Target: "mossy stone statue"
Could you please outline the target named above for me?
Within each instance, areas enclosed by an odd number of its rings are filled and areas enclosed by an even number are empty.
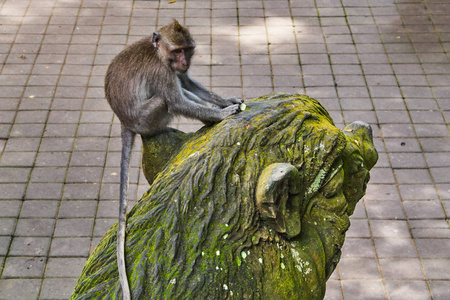
[[[349,219],[359,199],[364,195],[369,176],[369,171],[377,161],[377,153],[373,145],[370,126],[361,122],[352,123],[343,130],[336,128],[326,110],[315,100],[302,95],[272,94],[246,102],[246,110],[210,127],[205,127],[193,134],[185,135],[180,132],[169,130],[159,136],[144,140],[144,169],[151,186],[128,215],[126,243],[126,260],[129,281],[133,299],[323,299],[326,282],[338,263],[346,232],[350,224]],[[121,299],[116,260],[116,223],[105,235],[86,263],[71,299]]]

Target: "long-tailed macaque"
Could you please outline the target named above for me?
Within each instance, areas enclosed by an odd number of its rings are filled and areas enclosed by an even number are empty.
[[[121,122],[122,150],[121,164],[119,218],[117,245],[117,259],[120,282],[124,299],[131,299],[130,291],[126,271],[124,250],[125,246],[126,212],[127,201],[128,173],[131,151],[135,134],[151,136],[165,129],[174,115],[182,115],[200,120],[206,123],[219,122],[228,116],[239,112],[242,101],[237,98],[229,98],[225,99],[209,91],[189,77],[187,73],[194,53],[195,43],[188,30],[174,20],[170,24],[161,28],[150,37],[144,38],[126,48],[115,57],[108,68],[105,79],[105,95],[112,109]],[[205,106],[205,102],[213,103],[214,107]]]

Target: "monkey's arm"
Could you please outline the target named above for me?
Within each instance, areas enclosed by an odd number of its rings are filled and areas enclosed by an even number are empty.
[[[182,89],[183,95],[188,99],[198,104],[203,105],[207,105],[208,102],[203,100],[193,93],[183,88]]]
[[[189,91],[185,91],[180,87],[174,94],[172,99],[166,99],[169,113],[174,114],[180,114],[189,117],[208,122],[219,122],[228,116],[240,112],[239,104],[234,104],[221,109],[219,108],[213,108],[205,106],[189,99],[185,94],[192,95]]]
[[[178,76],[180,80],[182,88],[194,94],[203,100],[217,105],[221,107],[226,107],[235,104],[241,104],[242,100],[238,98],[234,97],[230,98],[223,98],[216,94],[204,88],[201,84],[189,77],[187,73],[183,74],[179,74]]]

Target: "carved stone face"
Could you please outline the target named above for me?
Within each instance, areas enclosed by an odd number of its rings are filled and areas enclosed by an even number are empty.
[[[293,218],[301,218],[303,214],[299,211],[301,206],[299,202],[304,201],[310,202],[306,214],[314,214],[314,210],[320,210],[337,217],[347,219],[353,212],[357,202],[364,195],[370,176],[369,171],[377,161],[377,154],[373,146],[370,126],[360,122],[351,124],[344,129],[347,143],[339,158],[337,158],[333,166],[324,177],[322,183],[313,190],[311,186],[306,188],[310,193],[310,198],[301,194],[306,192],[302,178],[306,176],[291,164],[281,163],[273,164],[265,168],[258,181],[258,187],[256,195],[257,204],[263,220],[267,221],[270,227],[281,234],[286,238],[293,238],[301,232],[301,221]]]
[[[260,212],[262,220],[269,232],[276,232],[279,240],[290,250],[282,256],[291,256],[291,261],[296,261],[298,257],[307,254],[309,249],[314,249],[313,244],[322,245],[325,256],[325,260],[315,259],[311,260],[299,259],[295,265],[297,269],[306,263],[317,266],[322,265],[326,279],[330,276],[339,260],[346,232],[350,224],[349,217],[353,212],[357,203],[364,194],[370,177],[369,172],[377,160],[377,154],[373,146],[370,126],[359,122],[351,124],[344,129],[346,136],[346,144],[344,149],[335,160],[332,167],[326,172],[317,176],[315,181],[309,187],[303,187],[305,174],[290,164],[284,163],[273,164],[266,167],[259,178],[256,196],[257,206]],[[273,233],[266,239],[270,241],[274,239]],[[315,236],[315,239],[305,239],[305,236]],[[306,207],[301,211],[302,203],[306,203]],[[311,258],[318,254],[311,253]],[[301,275],[306,271],[301,268]],[[315,182],[320,182],[317,186]]]

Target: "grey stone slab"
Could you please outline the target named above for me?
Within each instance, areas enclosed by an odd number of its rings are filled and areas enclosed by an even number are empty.
[[[119,186],[116,184],[102,184],[102,188],[100,198],[102,200],[116,200],[118,199],[119,191]],[[135,200],[136,196],[137,185],[135,184],[130,184],[128,190],[128,199],[131,200]]]
[[[420,141],[425,152],[449,152],[450,150],[450,139],[446,138],[421,138]]]
[[[43,152],[52,152],[71,151],[73,146],[73,143],[74,139],[72,138],[43,138],[41,144],[40,148],[39,150]]]
[[[407,124],[412,123],[409,114],[405,111],[395,110],[391,110],[393,111],[377,111],[378,121],[379,119],[380,124],[399,123],[405,123]]]
[[[9,138],[4,151],[7,152],[24,151],[28,151],[32,152],[37,150],[39,148],[40,140],[39,138]]]
[[[15,236],[24,236],[22,237],[29,236],[27,237],[33,236],[48,237],[52,236],[54,229],[55,219],[46,219],[40,218],[42,219],[19,219],[17,225],[15,232]]]
[[[30,168],[8,168],[4,167],[6,168],[0,168],[0,182],[3,183],[16,183],[14,182],[22,183],[26,183],[31,170]]]
[[[374,240],[377,254],[379,258],[416,258],[417,256],[416,250],[412,241],[412,239],[406,238],[376,238]]]
[[[390,201],[365,201],[366,208],[369,219],[405,219],[406,217],[401,204],[402,203]]]
[[[5,262],[5,266],[4,268],[2,277],[5,278],[23,277],[28,278],[41,278],[44,272],[45,264],[47,259],[43,257],[8,257]]]
[[[394,153],[389,155],[390,160],[393,168],[425,168],[428,166],[427,165],[423,156],[421,153]]]
[[[36,159],[36,166],[43,167],[63,167],[68,165],[70,157],[70,153],[68,152],[38,152],[38,155]]]
[[[399,184],[416,184],[423,183],[428,184],[432,183],[432,180],[428,170],[424,169],[396,169],[395,172]]]
[[[408,226],[406,221],[400,220],[371,220],[370,222],[373,234],[374,237],[385,238],[410,238],[411,236]]]
[[[81,273],[83,267],[86,262],[86,258],[74,258],[68,257],[66,258],[51,258],[48,260],[46,274],[49,277],[55,278],[56,277],[74,277]]]
[[[0,218],[0,236],[12,236],[16,222],[16,219],[14,218]]]
[[[118,168],[112,168],[108,167],[104,169],[103,179],[102,182],[105,183],[114,183],[119,184],[120,180],[120,169]],[[130,168],[129,171],[129,182],[132,183],[138,183],[139,173],[140,175],[140,169],[138,168]]]
[[[450,239],[450,228],[419,228],[415,229],[411,229],[413,237],[417,239],[420,238],[435,238]]]
[[[93,200],[98,199],[99,195],[100,186],[97,184],[91,184],[85,183],[87,184],[66,184],[64,188],[63,199],[72,200]]]
[[[75,142],[74,150],[79,151],[106,151],[107,149],[111,151],[111,145],[108,149],[108,143],[109,139],[107,138],[95,137],[78,137]],[[119,143],[118,147],[121,147],[121,143]],[[119,148],[118,150],[119,152],[121,148]]]
[[[442,207],[440,201],[436,200],[428,200],[426,201],[405,201],[403,202],[407,215],[409,219],[438,219],[445,218],[445,214]]]
[[[50,244],[50,238],[34,237],[14,237],[12,241],[10,252],[7,254],[10,256],[22,256],[45,257],[48,252]]]
[[[392,169],[388,168],[375,168],[371,170],[371,183],[376,184],[394,184],[395,182],[394,173],[393,175]]]
[[[448,259],[425,259],[424,258],[423,263],[427,277],[428,279],[437,280],[449,280],[450,278],[450,273],[448,272],[450,265],[450,260]]]
[[[64,123],[78,123],[78,121],[80,117],[80,112],[76,111],[68,110],[54,110],[56,111],[51,111],[49,115],[48,123],[59,123],[57,124]],[[74,97],[72,94],[70,98]]]
[[[385,137],[384,142],[388,151],[391,152],[422,152],[421,147],[417,139],[413,138],[403,137],[398,137],[396,138],[386,138]]]
[[[106,157],[106,154],[103,152],[98,152],[79,151],[72,153],[71,163],[70,161],[70,166],[78,166],[83,167],[81,166],[90,167],[100,167],[104,166]]]
[[[60,199],[62,191],[63,185],[63,183],[30,183],[28,186],[26,194],[26,199],[36,199],[49,200],[53,199],[55,200]]]
[[[447,125],[443,124],[415,124],[414,127],[419,138],[426,137],[448,137]]]
[[[414,123],[422,123],[431,124],[431,123],[435,124],[444,123],[444,120],[442,115],[440,111],[410,111],[411,117]]]
[[[419,258],[394,258],[390,259],[381,259],[379,260],[382,272],[384,278],[391,279],[412,279],[423,280],[425,279],[421,269],[421,264]]]
[[[369,93],[366,87],[338,87],[337,90],[339,94],[340,97],[347,98],[365,98],[369,97]],[[358,107],[354,108],[357,109],[357,108]]]
[[[353,110],[351,111],[343,111],[346,122],[348,124],[355,121],[365,120],[363,121],[370,124],[374,124],[378,123],[377,117],[374,112],[370,111],[363,111]],[[375,130],[375,125],[374,128]]]
[[[36,152],[30,152],[14,151],[12,152],[3,152],[2,159],[0,162],[1,167],[5,166],[24,167],[31,167],[34,165],[34,161],[36,156]]]
[[[113,218],[117,217],[119,204],[118,200],[114,200],[110,201],[104,200],[106,201],[100,201],[98,205],[97,218]]]
[[[389,295],[390,299],[407,300],[413,299],[422,300],[430,299],[431,296],[428,290],[427,283],[423,280],[411,281],[413,280],[405,281],[399,281],[387,280],[385,285]]]
[[[92,228],[94,223],[93,219],[70,218],[72,219],[59,219],[56,224],[54,234],[55,237],[87,237],[91,236],[92,232]]]
[[[358,300],[366,298],[376,300],[388,299],[384,291],[383,285],[381,280],[342,280],[342,286],[344,297],[344,299],[349,300]]]
[[[449,294],[450,294],[450,286],[447,281],[444,281],[438,280],[436,281],[430,281],[430,286],[433,297],[433,299],[439,300],[443,300],[447,299]]]
[[[366,219],[351,219],[351,225],[350,229],[346,232],[346,237],[351,238],[369,238],[372,236],[371,233],[368,222]]]
[[[57,200],[24,200],[23,203],[20,214],[21,218],[55,218],[60,202]]]
[[[441,183],[449,183],[450,181],[450,167],[442,167],[440,168],[430,168],[430,171],[433,178],[434,182]]]
[[[17,279],[2,279],[0,282],[0,298],[7,299],[27,300],[32,299],[37,299],[39,292],[41,284],[42,279],[19,278]]]
[[[55,167],[57,168],[50,167],[52,168],[46,167],[35,167],[33,170],[30,180],[31,182],[44,183],[56,183],[60,182],[60,183],[64,182],[65,175],[67,170],[65,167]]]
[[[327,281],[326,287],[325,300],[336,300],[343,299],[342,296],[341,284],[340,283],[338,280],[331,280],[331,279]]]
[[[437,184],[438,190],[442,199],[450,200],[450,184]]]
[[[373,243],[371,239],[349,238],[347,238],[342,249],[342,257],[349,258],[375,258],[375,253]]]
[[[66,180],[67,183],[92,183],[99,182],[101,181],[101,177],[103,173],[103,168],[97,167],[71,167],[68,172]]]
[[[0,217],[18,217],[20,212],[21,206],[21,201],[15,200],[4,200],[0,201]],[[1,188],[4,185],[0,185]]]
[[[450,258],[450,253],[449,249],[450,239],[416,239],[416,243],[419,253],[422,258]]]
[[[6,256],[7,253],[10,245],[11,241],[12,238],[9,236],[0,236],[0,255],[2,256]],[[2,261],[0,262],[1,264],[2,262]]]
[[[77,278],[45,278],[43,281],[40,296],[41,299],[66,299],[70,298],[76,283]],[[71,273],[75,275],[75,272]]]
[[[356,258],[341,258],[339,265],[340,275],[343,280],[350,279],[368,279],[375,280],[381,278],[378,272],[377,262],[376,259]]]
[[[0,184],[0,199],[8,200],[21,199],[23,198],[25,189],[26,188],[26,184],[22,183],[14,183],[12,184],[7,183],[3,184]]]
[[[50,257],[83,257],[87,258],[89,251],[91,240],[90,238],[80,237],[82,238],[72,237],[69,238],[65,237],[59,238],[54,238],[51,245],[50,252]]]
[[[104,236],[109,229],[110,229],[113,224],[117,222],[117,219],[115,218],[111,219],[97,219],[96,222],[94,230],[94,237],[100,237]],[[129,204],[130,210],[133,206],[133,203],[130,202]]]
[[[71,137],[75,135],[77,129],[77,125],[75,124],[48,124],[46,127],[44,135],[46,137]]]
[[[10,134],[11,137],[41,137],[44,131],[44,124],[15,124],[12,128]]]
[[[396,185],[374,184],[370,183],[367,188],[365,197],[363,198],[368,201],[373,200],[380,200],[399,201],[400,199],[398,191]]]
[[[92,218],[96,216],[97,210],[97,205],[98,205],[97,201],[81,200],[82,201],[75,200],[73,201],[63,201],[59,207],[58,218]]]

